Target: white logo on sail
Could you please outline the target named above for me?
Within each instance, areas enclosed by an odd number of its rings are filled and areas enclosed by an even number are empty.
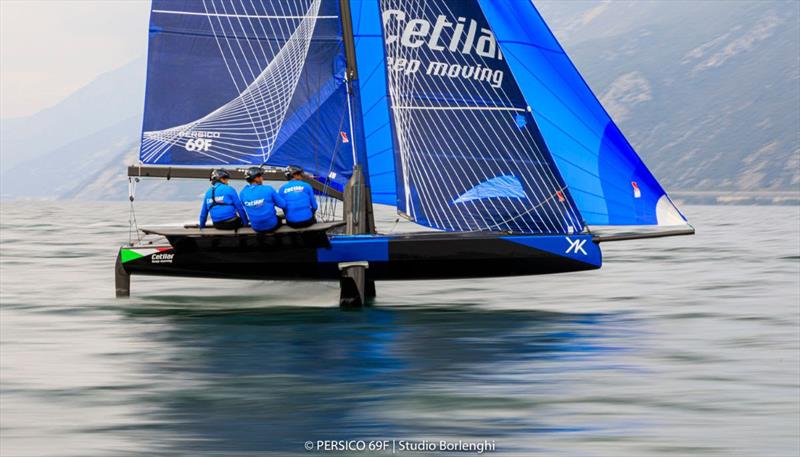
[[[424,68],[427,75],[486,82],[496,89],[502,86],[504,75],[503,70],[490,68],[485,65],[487,59],[503,60],[502,53],[491,30],[486,28],[479,27],[477,20],[460,17],[451,22],[445,15],[438,15],[434,23],[422,18],[409,19],[406,13],[398,9],[387,9],[382,15],[386,36],[386,45],[396,52],[400,51],[399,44],[407,51],[425,46],[431,51],[443,53],[441,58],[451,58],[447,54],[461,53],[469,59],[474,52],[482,63],[475,65],[464,63],[430,60]],[[415,74],[424,63],[419,59],[390,55],[386,59],[388,70],[408,76]],[[421,55],[418,51],[408,55]]]
[[[587,240],[583,239],[573,240],[568,237],[565,237],[569,244],[570,244],[566,251],[567,254],[573,253],[575,254],[580,253],[584,255],[588,255],[588,254],[583,247]]]
[[[186,141],[185,148],[188,151],[208,151],[212,144],[212,139],[196,138],[198,139],[190,139]]]

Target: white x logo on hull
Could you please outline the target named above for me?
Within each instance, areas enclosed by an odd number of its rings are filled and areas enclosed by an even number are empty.
[[[565,237],[570,244],[566,251],[567,254],[572,253],[576,254],[580,252],[584,255],[588,255],[588,254],[583,247],[587,240],[583,239],[573,240],[568,237]]]

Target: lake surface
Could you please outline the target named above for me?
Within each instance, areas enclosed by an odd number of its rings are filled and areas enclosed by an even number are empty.
[[[123,204],[2,203],[0,244],[0,456],[98,456],[177,455],[205,456],[322,455],[303,450],[307,440],[454,440],[495,442],[495,455],[596,456],[688,455],[797,456],[800,438],[800,207],[684,207],[699,232],[696,236],[603,244],[605,266],[599,271],[535,277],[459,281],[378,283],[378,299],[372,308],[348,313],[337,309],[338,285],[330,283],[253,282],[132,277],[132,298],[114,299],[113,267],[117,246],[128,240],[128,208]],[[196,204],[139,203],[138,223],[160,223],[194,219]]]

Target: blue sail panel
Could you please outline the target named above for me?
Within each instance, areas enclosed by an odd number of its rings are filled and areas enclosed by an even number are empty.
[[[476,0],[411,1],[381,0],[379,4],[385,52],[385,69],[395,165],[396,205],[401,212],[417,223],[448,231],[503,231],[519,233],[568,233],[582,231],[583,224],[567,188],[556,168],[521,92]]]
[[[146,95],[140,161],[147,164],[178,166],[209,165],[301,165],[315,175],[332,178],[343,185],[351,174],[353,165],[344,74],[345,68],[338,0],[293,0],[248,2],[175,0],[153,0],[151,11]]]
[[[686,221],[639,157],[592,92],[531,2],[519,0],[478,0],[525,98],[532,109],[533,116],[550,151],[587,225],[684,225]]]
[[[387,91],[386,66],[383,42],[380,10],[377,0],[351,0],[350,4],[355,44],[356,59],[359,70],[358,86],[360,95],[360,103],[362,112],[360,122],[364,130],[365,147],[368,164],[368,176],[373,203],[396,205],[395,152],[392,138]]]

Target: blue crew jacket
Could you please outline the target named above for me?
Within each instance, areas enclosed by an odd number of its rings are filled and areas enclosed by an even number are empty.
[[[244,225],[248,225],[248,218],[235,189],[228,185],[221,183],[216,183],[206,192],[202,205],[199,220],[199,227],[205,228],[208,214],[210,213],[213,222],[219,222],[231,219],[238,214]],[[216,204],[211,204],[216,199]]]
[[[259,231],[270,230],[278,224],[278,220],[275,207],[284,208],[286,204],[284,200],[271,186],[267,185],[249,184],[243,188],[240,194],[240,199],[247,213],[252,229]]]
[[[287,222],[293,223],[306,221],[311,219],[318,207],[317,202],[312,187],[306,182],[299,180],[292,180],[282,186],[278,192],[285,202],[284,212]]]

